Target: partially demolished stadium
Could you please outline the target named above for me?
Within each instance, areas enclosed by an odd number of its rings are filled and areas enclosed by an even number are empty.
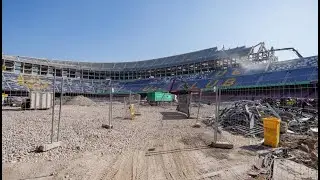
[[[304,57],[294,48],[266,49],[265,44],[260,42],[257,46],[218,50],[216,47],[189,53],[157,59],[135,62],[113,63],[88,63],[52,60],[17,56],[2,55],[2,87],[3,99],[2,104],[6,111],[7,118],[13,120],[18,119],[19,124],[26,123],[23,119],[24,115],[17,116],[10,114],[14,111],[20,111],[32,92],[52,92],[60,105],[60,110],[67,106],[68,113],[62,114],[59,118],[72,119],[66,123],[73,128],[63,128],[64,138],[69,144],[65,147],[71,154],[75,151],[93,150],[108,141],[108,146],[104,147],[118,153],[131,141],[131,137],[140,137],[133,141],[145,149],[146,145],[142,143],[140,139],[155,134],[157,139],[163,135],[168,139],[179,136],[184,133],[193,135],[208,128],[222,137],[225,132],[233,134],[229,136],[236,142],[239,135],[243,141],[234,148],[243,148],[245,144],[254,139],[260,142],[252,148],[263,147],[264,127],[263,119],[269,117],[275,117],[280,120],[280,141],[278,147],[263,153],[263,162],[255,166],[254,170],[249,172],[250,176],[257,176],[262,173],[272,179],[273,166],[276,158],[291,160],[314,170],[318,168],[318,109],[318,56]],[[147,94],[156,91],[167,92],[177,95],[177,102],[163,105],[168,107],[162,108],[155,106],[149,106],[144,100]],[[173,121],[172,128],[170,122],[164,125],[163,116],[165,110],[171,111],[176,111],[186,114],[183,120],[189,118],[204,123],[197,126],[198,130],[192,129],[189,123],[187,128],[184,124]],[[5,140],[6,148],[5,161],[14,161],[23,154],[29,153],[31,145],[23,146],[25,137],[21,137],[17,145],[11,146],[11,140]],[[135,102],[135,107],[142,113],[137,119],[138,125],[129,124],[125,121],[118,121],[119,117],[125,117],[129,107],[132,103],[131,96],[139,94],[139,100]],[[114,120],[113,126],[118,129],[109,134],[96,129],[96,122],[102,123],[107,116]],[[285,50],[293,51],[297,55],[297,59],[279,61],[274,52]],[[35,114],[42,118],[32,117],[32,113],[28,113],[28,121],[39,123],[50,119],[49,115],[35,110]],[[155,140],[153,149],[164,147],[159,141]],[[7,122],[7,134],[13,132],[12,124]],[[38,132],[23,132],[37,138]],[[109,140],[116,142],[121,139],[119,147]],[[114,104],[116,110],[112,109],[112,101],[120,101]],[[181,126],[185,128],[176,133],[176,129]],[[86,116],[85,112],[92,113],[90,117]],[[110,107],[110,112],[106,112],[106,106]],[[145,132],[144,126],[150,128]],[[169,109],[176,104],[177,108]],[[80,119],[85,115],[87,119]],[[41,138],[37,142],[45,141]],[[174,142],[172,146],[180,144]],[[43,125],[48,129],[47,124]],[[80,142],[86,145],[79,145]]]

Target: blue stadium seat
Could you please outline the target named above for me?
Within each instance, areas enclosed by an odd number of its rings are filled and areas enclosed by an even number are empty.
[[[313,68],[300,68],[302,69],[297,69],[289,70],[288,72],[288,76],[286,80],[287,83],[295,83],[300,82],[309,81],[310,78],[315,69]]]
[[[262,75],[262,79],[257,83],[260,85],[271,85],[284,83],[286,75],[287,75],[288,71],[280,71],[278,72],[268,72]]]
[[[168,90],[173,85],[172,90],[182,90],[186,82],[189,87],[193,86],[197,88],[209,88],[213,86],[227,86],[232,87],[237,86],[270,85],[287,83],[292,83],[311,82],[318,81],[318,56],[307,57],[307,58],[271,63],[267,69],[267,64],[250,64],[246,65],[242,64],[237,68],[229,68],[225,70],[210,72],[205,72],[189,75],[181,75],[173,77],[153,78],[122,81],[113,81],[113,86],[116,92],[142,92],[147,89],[149,90]],[[146,61],[127,63],[103,63],[99,64],[89,63],[77,63],[86,66],[106,66],[116,68],[124,68],[128,65],[135,65],[138,67],[150,67],[154,64],[162,64],[171,59],[181,59],[178,61],[185,61],[187,59],[194,59],[211,56],[223,56],[224,52],[215,50],[217,48],[213,48],[182,55],[158,59],[160,62],[150,61]],[[63,91],[69,93],[86,93],[90,94],[103,93],[110,90],[108,83],[100,80],[68,78],[64,80],[64,87]],[[19,74],[8,72],[2,72],[2,90],[7,91],[30,91],[34,87],[28,86],[31,84],[22,84],[19,79]],[[34,77],[30,75],[24,75],[24,82],[35,78],[38,84],[43,85],[42,90],[47,91],[52,90],[53,76],[44,76]],[[225,53],[237,53],[249,50],[244,47],[237,48],[226,50]],[[59,93],[62,78],[58,77],[54,88]],[[172,85],[173,80],[176,79],[176,82]],[[278,92],[277,96],[280,96]]]

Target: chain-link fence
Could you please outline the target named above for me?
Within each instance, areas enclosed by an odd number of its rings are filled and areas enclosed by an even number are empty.
[[[80,141],[79,136],[85,132],[90,131],[94,132],[96,128],[101,129],[101,125],[105,124],[112,125],[112,120],[114,116],[120,116],[122,113],[118,105],[115,109],[112,104],[123,103],[123,94],[113,95],[115,93],[111,80],[84,80],[59,77],[48,77],[24,75],[19,75],[12,73],[3,73],[2,78],[6,81],[3,81],[2,98],[3,123],[3,127],[6,133],[3,137],[3,161],[15,161],[24,156],[25,151],[33,152],[40,146],[44,144],[50,144],[54,142],[63,141],[67,147],[77,147]],[[95,121],[100,123],[100,127],[92,127],[87,121]],[[79,129],[70,129],[74,123],[79,123]],[[114,84],[115,88],[118,85]]]

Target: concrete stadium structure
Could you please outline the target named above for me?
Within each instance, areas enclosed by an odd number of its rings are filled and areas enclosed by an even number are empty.
[[[63,77],[64,91],[69,93],[90,94],[98,94],[109,89],[108,81],[103,81],[109,78],[113,80],[113,86],[117,94],[130,92],[141,93],[158,90],[167,91],[177,91],[185,88],[208,89],[217,86],[232,88],[263,86],[270,86],[300,84],[317,84],[318,80],[318,56],[302,57],[294,48],[272,49],[266,50],[264,43],[259,43],[258,45],[247,47],[244,46],[226,50],[222,49],[220,50],[216,47],[188,53],[156,59],[133,62],[109,63],[103,63],[64,61],[18,56],[2,55],[2,65],[3,69],[2,78],[2,91],[9,92],[37,90],[48,91],[52,88],[53,75],[55,72],[57,79],[56,87],[61,83]],[[284,61],[279,61],[275,54],[276,50],[292,50],[297,53],[298,58]]]

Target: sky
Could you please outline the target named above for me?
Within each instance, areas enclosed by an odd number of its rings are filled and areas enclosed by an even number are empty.
[[[267,48],[272,47],[276,48],[295,47],[304,57],[318,55],[318,0],[312,0],[217,0],[88,0],[2,0],[2,50],[4,54],[63,60],[98,62],[119,62],[145,60],[164,57],[214,47],[234,48],[238,46],[252,46],[262,42],[266,43]],[[294,52],[282,52],[277,54],[281,60],[296,58]]]

